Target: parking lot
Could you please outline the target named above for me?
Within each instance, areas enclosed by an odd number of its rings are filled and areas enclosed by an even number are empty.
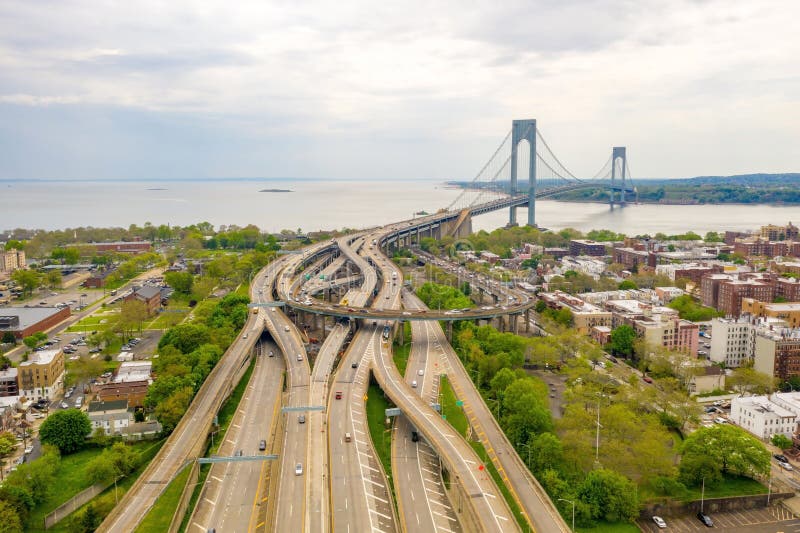
[[[775,533],[779,532],[790,533],[800,533],[800,520],[792,513],[781,505],[774,505],[767,508],[709,514],[714,523],[714,529],[732,532]],[[692,532],[705,531],[709,529],[700,522],[695,515],[678,518],[665,518],[667,529],[659,529],[652,520],[638,520],[637,524],[643,532],[658,532],[662,531],[681,532]]]

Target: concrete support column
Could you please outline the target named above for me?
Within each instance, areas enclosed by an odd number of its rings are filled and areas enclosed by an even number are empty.
[[[530,309],[526,310],[524,314],[525,324],[525,330],[528,334],[530,331]]]
[[[448,321],[447,324],[446,330],[447,338],[449,342],[452,342],[453,334],[453,321]]]
[[[519,320],[519,316],[521,315],[515,314],[511,316],[511,324],[512,322],[511,328],[513,332],[515,335],[519,333],[518,326]]]
[[[399,341],[401,345],[405,344],[404,339],[404,322],[400,320],[399,325]]]

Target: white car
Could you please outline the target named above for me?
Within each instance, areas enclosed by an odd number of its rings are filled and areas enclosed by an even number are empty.
[[[424,374],[424,370],[423,369],[419,369],[418,371],[418,375],[421,376],[425,375]]]
[[[653,516],[652,518],[654,523],[659,527],[657,528],[665,528],[668,526],[667,525],[664,519],[658,516]]]
[[[295,474],[298,476],[303,474],[303,468],[302,463],[297,463],[295,467]]]

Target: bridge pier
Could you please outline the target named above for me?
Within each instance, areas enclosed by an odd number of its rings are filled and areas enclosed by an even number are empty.
[[[527,140],[529,149],[528,168],[528,207],[527,226],[535,226],[535,199],[536,177],[536,119],[531,119],[513,120],[512,125],[511,156],[510,181],[510,193],[513,197],[518,194],[517,179],[517,153],[519,143],[523,140]],[[509,226],[517,226],[517,217],[516,206],[511,206],[509,213]]]
[[[613,210],[616,195],[615,190],[615,181],[618,175],[617,161],[620,161],[620,167],[619,174],[621,178],[621,185],[618,205],[622,206],[626,205],[626,197],[625,197],[627,161],[626,154],[626,147],[612,147],[611,175],[610,206]]]
[[[524,313],[525,327],[526,334],[530,332],[530,309],[526,309]]]

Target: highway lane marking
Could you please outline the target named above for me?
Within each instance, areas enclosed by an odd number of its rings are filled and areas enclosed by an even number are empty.
[[[392,517],[385,514],[381,513],[376,510],[370,508],[370,512],[374,513],[388,520],[392,520]],[[388,504],[388,501],[372,496],[374,497]]]
[[[215,506],[216,504],[217,503],[207,498],[204,498],[204,500],[210,504],[210,505]]]
[[[193,524],[201,529],[201,531],[207,531],[207,529],[206,527],[201,525],[196,522],[193,522]]]
[[[379,483],[367,478],[364,478],[364,481],[370,483],[379,487],[383,488],[383,484]]]
[[[211,476],[212,479],[216,480],[216,481],[221,483],[222,481],[223,483],[223,479],[220,478],[216,476]]]
[[[441,496],[444,496],[444,493],[427,487],[425,487],[425,489],[427,492],[431,492],[435,494],[437,494]]]
[[[435,514],[446,519],[454,522],[458,522],[458,520],[456,518],[446,515],[436,512],[433,513]]]

